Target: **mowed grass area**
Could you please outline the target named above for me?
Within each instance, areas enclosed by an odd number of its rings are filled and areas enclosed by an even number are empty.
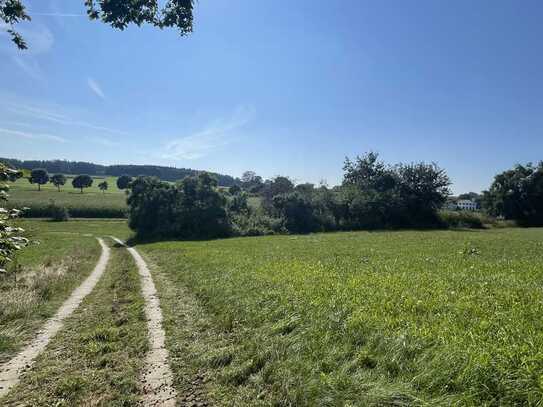
[[[33,217],[47,216],[46,208],[53,200],[57,205],[66,207],[69,211],[71,216],[76,217],[122,217],[126,209],[126,192],[118,189],[116,185],[116,177],[93,177],[93,186],[85,189],[82,195],[79,189],[74,189],[71,184],[73,176],[67,175],[67,182],[59,192],[53,184],[49,183],[41,186],[41,192],[36,184],[30,184],[27,179],[20,179],[10,185],[10,195],[9,206],[18,208],[25,207],[30,208],[29,215]],[[98,184],[105,180],[108,182],[108,190],[104,193],[98,188]]]
[[[27,231],[26,235],[33,242],[18,254],[17,260],[22,270],[15,276],[10,274],[0,277],[0,362],[5,361],[21,348],[24,343],[32,339],[45,320],[53,315],[61,304],[71,293],[90,273],[98,260],[101,251],[95,235],[100,236],[115,234],[123,238],[128,236],[129,232],[125,221],[73,221],[60,223],[32,220],[24,220],[17,223]]]
[[[459,405],[474,406],[541,405],[543,400],[543,228],[471,231],[444,231],[362,232],[230,239],[201,242],[160,242],[137,246],[152,265],[164,310],[167,339],[178,390],[200,392],[204,387],[207,398],[219,405],[276,406]]]
[[[138,382],[148,345],[146,321],[143,307],[144,303],[140,293],[140,280],[135,264],[125,248],[113,247],[107,270],[95,289],[83,302],[73,315],[67,319],[64,327],[49,345],[44,353],[39,356],[32,370],[25,374],[20,384],[9,393],[7,397],[0,401],[1,405],[56,406],[72,406],[76,405],[97,406],[120,406],[137,405],[140,394]]]

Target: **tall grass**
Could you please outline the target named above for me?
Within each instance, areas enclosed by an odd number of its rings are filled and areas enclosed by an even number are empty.
[[[365,232],[229,239],[206,242],[168,242],[147,244],[141,248],[169,279],[168,287],[181,287],[166,300],[165,311],[172,319],[179,308],[176,304],[186,286],[206,313],[193,336],[178,332],[175,323],[169,326],[170,341],[183,352],[189,352],[196,367],[210,376],[217,405],[377,406],[390,405],[537,405],[543,398],[541,351],[543,344],[543,294],[540,288],[543,277],[543,229],[491,229],[479,231]]]

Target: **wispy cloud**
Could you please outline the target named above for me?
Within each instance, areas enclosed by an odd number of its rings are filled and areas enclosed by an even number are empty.
[[[39,65],[33,58],[29,57],[13,56],[12,59],[19,68],[29,76],[38,81],[42,81],[44,77],[41,69]]]
[[[240,130],[251,121],[255,113],[254,108],[243,107],[239,107],[231,116],[225,119],[216,120],[206,126],[201,130],[187,136],[173,140],[166,144],[163,148],[160,157],[166,159],[185,159],[189,160],[204,157],[217,148],[230,144],[236,140],[240,135],[235,133]]]
[[[67,140],[61,137],[55,135],[39,133],[23,132],[23,131],[8,129],[0,128],[0,135],[11,137],[22,138],[30,140],[36,140],[49,141],[61,143],[65,143]]]
[[[7,109],[13,113],[17,114],[17,115],[64,125],[86,128],[114,135],[128,136],[129,133],[119,130],[83,121],[73,119],[65,114],[56,112],[36,106],[7,103]]]
[[[116,141],[111,140],[107,138],[96,136],[89,136],[84,138],[91,142],[97,144],[107,147],[114,147],[119,145],[120,143]]]
[[[86,17],[86,15],[84,14],[60,13],[62,12],[41,13],[39,12],[29,12],[30,16],[40,16],[59,17]]]
[[[87,83],[92,92],[102,99],[105,99],[105,95],[99,84],[92,78],[88,77],[90,78],[87,78]]]

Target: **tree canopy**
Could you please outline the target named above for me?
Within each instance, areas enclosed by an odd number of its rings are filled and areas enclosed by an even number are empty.
[[[83,189],[92,186],[93,182],[93,179],[89,175],[83,174],[75,177],[72,181],[72,187],[80,189],[80,192],[83,193]]]
[[[158,0],[84,0],[88,17],[92,20],[99,20],[119,30],[124,30],[128,25],[133,24],[140,26],[144,24],[150,24],[159,28],[176,28],[181,36],[191,33],[193,28],[193,0],[169,0],[161,7]],[[14,26],[22,21],[30,21],[31,19],[26,10],[24,0],[0,0],[0,21],[9,26],[8,32],[12,40],[19,49],[27,49],[28,46],[23,37],[15,30]]]
[[[65,185],[65,184],[67,180],[64,174],[56,174],[52,176],[50,181],[53,185],[57,187],[57,188],[60,193],[60,187]]]
[[[37,184],[38,186],[38,190],[41,190],[41,185],[47,184],[49,181],[49,176],[48,172],[44,169],[33,169],[31,172],[30,176],[28,179],[31,184]]]
[[[503,216],[505,219],[514,220],[523,225],[530,226],[539,226],[543,225],[543,161],[536,166],[530,163],[525,165],[517,165],[513,168],[496,175],[493,182],[488,191],[483,191],[483,206],[491,215],[498,216]]]

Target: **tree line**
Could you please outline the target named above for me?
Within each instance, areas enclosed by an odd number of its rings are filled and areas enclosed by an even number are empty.
[[[67,177],[63,174],[55,174],[51,176],[46,169],[40,168],[32,170],[27,178],[30,183],[38,185],[38,191],[41,191],[41,186],[51,182],[58,190],[60,192],[62,186],[66,185]],[[81,194],[85,188],[90,188],[93,184],[94,180],[89,174],[81,174],[73,177],[72,182],[73,188],[80,189]],[[118,188],[122,190],[127,188],[132,180],[132,176],[124,175],[117,178],[116,184]],[[108,181],[104,180],[98,184],[98,188],[104,193],[108,190],[109,186]]]
[[[318,186],[308,183],[295,185],[289,177],[279,176],[266,181],[252,172],[244,172],[239,185],[234,185],[226,192],[218,188],[216,178],[205,173],[186,178],[174,185],[162,182],[156,178],[138,177],[130,185],[128,199],[129,226],[141,237],[209,238],[236,235],[253,235],[273,233],[305,233],[321,231],[391,228],[442,227],[438,212],[449,194],[450,181],[446,173],[435,164],[400,164],[392,166],[383,163],[374,152],[352,160],[346,159],[344,166],[344,178],[341,185],[331,188],[323,184]],[[259,199],[262,204],[255,208],[248,203],[251,196]]]
[[[318,186],[309,183],[295,184],[289,177],[281,176],[266,180],[251,171],[245,172],[238,183],[226,191],[217,187],[217,181],[211,174],[203,173],[185,178],[176,184],[166,183],[151,177],[137,177],[130,183],[128,199],[129,226],[142,238],[207,238],[269,234],[274,233],[306,233],[322,231],[412,228],[442,228],[461,225],[483,226],[480,219],[467,219],[465,223],[457,214],[449,214],[442,209],[450,194],[450,180],[445,171],[435,164],[419,163],[389,165],[380,160],[378,154],[370,152],[353,160],[346,158],[343,167],[344,174],[341,185],[330,188],[324,183]],[[516,221],[521,226],[543,226],[543,162],[538,165],[521,165],[497,175],[489,190],[484,192],[481,200],[484,210],[490,215]],[[250,204],[250,199],[259,199],[260,205],[255,206]],[[476,217],[480,215],[466,213],[465,217]]]
[[[50,173],[69,174],[87,174],[93,176],[116,176],[127,175],[132,177],[143,176],[155,176],[162,180],[174,182],[189,176],[197,175],[200,171],[188,168],[180,168],[150,165],[102,165],[93,163],[77,161],[57,160],[22,160],[6,158],[0,158],[0,162],[3,162],[13,168],[17,168],[30,170],[35,169],[44,169]],[[239,180],[229,175],[211,173],[217,180],[220,186],[231,186],[239,182]]]

